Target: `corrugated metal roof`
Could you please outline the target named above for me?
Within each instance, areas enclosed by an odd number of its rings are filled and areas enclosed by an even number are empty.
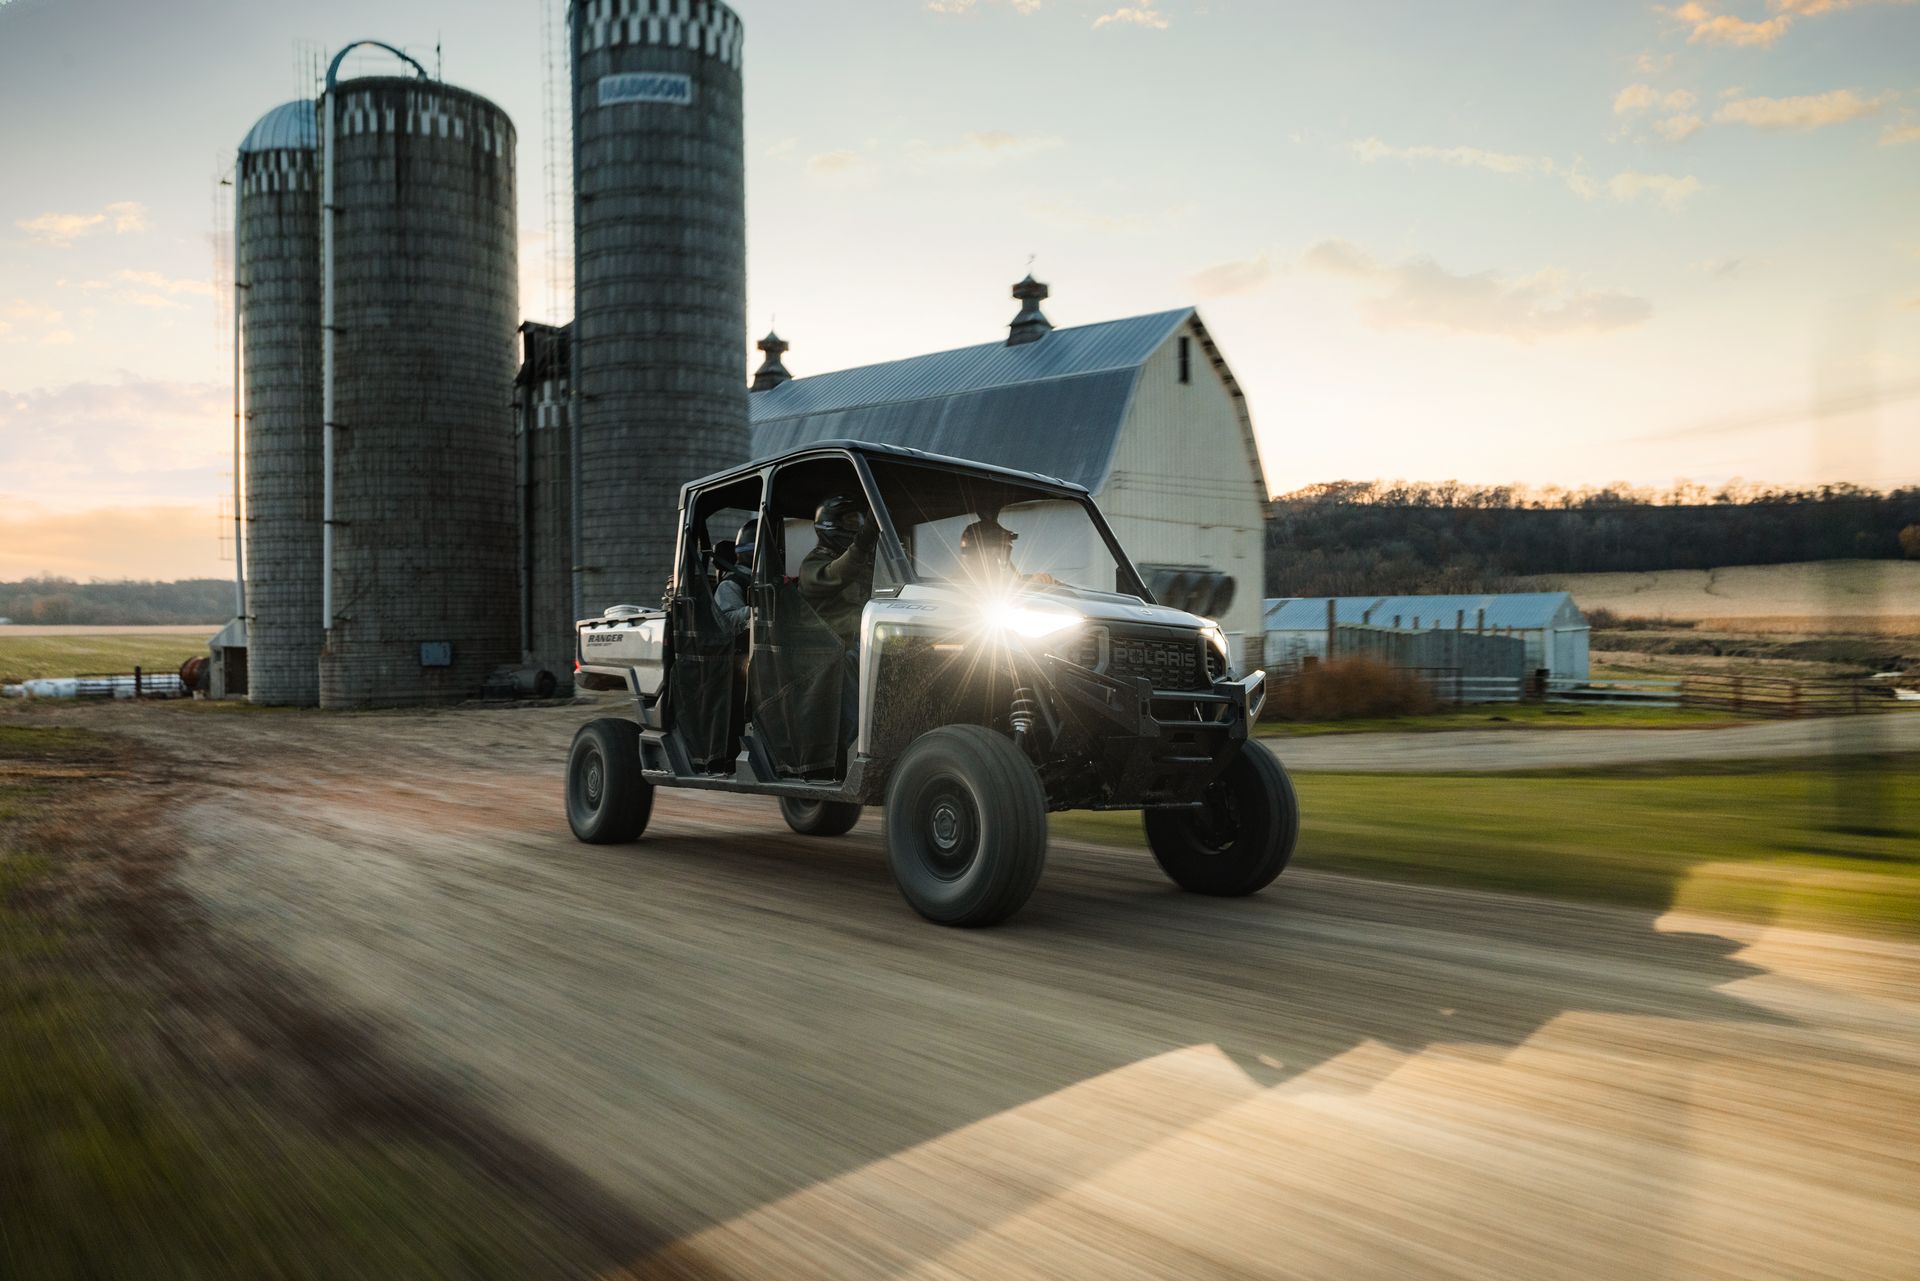
[[[1479,611],[1485,609],[1485,625],[1490,628],[1540,629],[1557,624],[1577,627],[1584,623],[1568,592],[1334,598],[1338,625],[1358,625],[1368,616],[1373,626],[1392,626],[1396,614],[1404,628],[1412,628],[1417,618],[1422,629],[1454,626],[1463,610],[1468,627],[1479,624]],[[1308,598],[1269,598],[1264,605],[1266,631],[1308,631],[1325,628],[1327,597]]]
[[[249,131],[240,144],[239,151],[243,154],[280,149],[313,149],[318,146],[315,104],[310,100],[299,100],[282,104],[263,115]]]
[[[749,396],[755,456],[764,456],[823,439],[849,438],[901,445],[1057,476],[1097,489],[1104,480],[1140,367],[1193,312],[1184,309],[1053,331],[1040,341],[1010,347],[999,342],[801,378]]]

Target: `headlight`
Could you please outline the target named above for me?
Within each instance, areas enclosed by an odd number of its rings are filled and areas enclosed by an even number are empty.
[[[989,607],[988,618],[991,625],[998,630],[1014,633],[1024,637],[1036,639],[1048,636],[1080,623],[1083,616],[1069,611],[1036,608],[1011,604],[1001,604]]]
[[[1222,630],[1218,625],[1209,623],[1201,628],[1201,634],[1204,639],[1223,655],[1228,652],[1227,638]]]

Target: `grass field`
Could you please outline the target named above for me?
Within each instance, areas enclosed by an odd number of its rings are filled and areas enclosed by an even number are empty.
[[[1523,590],[1567,590],[1583,610],[1603,608],[1625,617],[1689,620],[1712,619],[1723,625],[1748,618],[1765,618],[1768,630],[1781,630],[1782,618],[1835,619],[1825,630],[1858,629],[1861,619],[1920,615],[1920,561],[1853,560],[1729,567],[1720,569],[1540,576],[1525,580]]]
[[[1697,709],[1557,704],[1499,704],[1448,708],[1422,715],[1312,722],[1263,721],[1256,730],[1261,737],[1280,738],[1375,732],[1434,732],[1468,730],[1534,730],[1707,728],[1750,723],[1752,718],[1733,716],[1727,713]]]
[[[0,629],[0,683],[15,683],[28,679],[96,674],[130,674],[136,665],[145,671],[163,674],[175,673],[186,658],[207,652],[207,636],[154,633],[68,635],[10,635]]]
[[[1612,903],[1655,910],[1681,908],[1763,923],[1920,938],[1920,760],[1900,758],[1877,771],[1847,764],[1792,762],[1704,770],[1654,769],[1496,775],[1295,775],[1304,820],[1295,866],[1364,876]],[[1127,844],[1142,843],[1137,814],[1055,814],[1052,828],[1062,836]],[[1880,824],[1900,831],[1863,834],[1830,830],[1838,813],[1858,824],[1867,797],[1880,796]]]
[[[271,1092],[259,1050],[196,1007],[184,1017],[148,973],[153,960],[123,936],[128,915],[152,909],[109,900],[75,901],[74,882],[97,888],[117,875],[91,863],[112,857],[113,824],[80,822],[87,839],[42,840],[37,826],[56,800],[66,813],[85,803],[87,771],[117,765],[113,744],[83,731],[0,725],[0,1137],[0,1274],[8,1277],[461,1276],[589,1275],[597,1263],[485,1170],[396,1116],[339,1116],[320,1105],[300,1069],[275,1068],[300,1104]],[[143,915],[147,929],[172,923]]]

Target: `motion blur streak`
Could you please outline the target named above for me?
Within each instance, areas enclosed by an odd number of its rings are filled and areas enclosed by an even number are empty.
[[[872,820],[839,841],[791,837],[766,802],[663,791],[646,841],[633,847],[577,845],[559,818],[556,765],[586,707],[337,718],[184,716],[132,707],[112,722],[163,749],[192,753],[212,777],[252,775],[244,807],[216,791],[184,808],[185,884],[229,929],[315,979],[315,990],[391,1033],[395,1054],[425,1071],[468,1083],[476,1101],[648,1219],[663,1249],[629,1263],[632,1276],[929,1277],[1443,1276],[1480,1278],[1901,1276],[1920,1253],[1920,1194],[1910,1164],[1920,1138],[1920,947],[1688,916],[1357,879],[1313,871],[1313,830],[1282,887],[1259,898],[1219,902],[1171,892],[1142,850],[1097,848],[1057,835],[1041,891],[1012,927],[980,932],[931,929],[912,917],[889,882]]]

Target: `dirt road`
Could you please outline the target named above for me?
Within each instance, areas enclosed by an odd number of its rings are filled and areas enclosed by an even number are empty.
[[[1920,1253],[1920,949],[1315,875],[1310,851],[1269,893],[1247,901],[1206,901],[1174,893],[1144,853],[1056,844],[1037,896],[1009,928],[943,931],[913,917],[889,882],[871,818],[846,839],[793,838],[769,803],[663,792],[646,840],[628,848],[575,844],[558,809],[560,762],[579,708],[354,716],[188,714],[161,707],[114,710],[113,721],[190,758],[208,787],[182,811],[188,887],[235,937],[309,977],[327,1000],[377,1021],[400,1055],[465,1087],[510,1128],[545,1145],[657,1228],[658,1252],[633,1260],[634,1275],[810,1277],[1907,1277]]]

